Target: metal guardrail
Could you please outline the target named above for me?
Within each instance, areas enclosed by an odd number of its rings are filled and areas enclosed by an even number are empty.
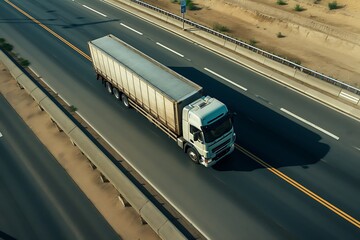
[[[360,89],[345,83],[341,81],[318,72],[295,63],[286,59],[260,49],[253,46],[252,45],[219,32],[187,19],[183,19],[182,17],[159,8],[139,0],[130,0],[130,1],[145,7],[153,10],[167,16],[179,21],[183,21],[185,23],[198,29],[209,33],[225,40],[226,41],[236,44],[236,45],[244,48],[280,63],[292,68],[296,69],[306,74],[319,79],[327,82],[334,85],[353,93],[360,95]]]

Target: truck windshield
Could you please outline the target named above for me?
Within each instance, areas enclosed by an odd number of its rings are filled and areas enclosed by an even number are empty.
[[[202,128],[205,142],[208,143],[212,142],[223,135],[231,130],[232,126],[232,122],[230,117],[229,114],[227,114],[215,122],[206,126],[203,126]]]

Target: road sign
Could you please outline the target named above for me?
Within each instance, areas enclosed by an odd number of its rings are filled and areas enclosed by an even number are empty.
[[[181,6],[181,13],[185,13],[186,11],[186,6]]]
[[[185,13],[186,11],[186,0],[181,0],[180,3],[181,9],[181,13]]]

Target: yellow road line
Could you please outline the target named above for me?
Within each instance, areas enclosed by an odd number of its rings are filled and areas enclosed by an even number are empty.
[[[303,186],[283,173],[262,160],[242,147],[236,144],[236,149],[237,149],[258,163],[264,167],[268,170],[276,175],[296,188],[316,201],[320,203],[327,208],[346,220],[354,225],[359,228],[360,228],[360,221],[359,221],[351,216],[330,203],[313,192]]]
[[[236,144],[236,149],[240,151],[264,167],[268,170],[276,175],[296,188],[313,199],[321,204],[330,210],[346,220],[360,229],[360,221],[354,218],[348,214],[333,205],[313,192],[303,186],[283,173],[262,160],[256,156],[240,146]],[[92,62],[91,57],[86,54],[62,37],[53,31],[24,11],[8,0],[4,0],[6,2],[18,11],[40,26],[70,47],[88,60]]]
[[[57,38],[70,47],[88,60],[91,61],[92,61],[90,56],[89,56],[78,48],[62,37],[55,32],[27,13],[14,4],[8,0],[5,0],[5,2],[12,6],[14,8],[21,13],[27,17],[32,21],[37,24],[50,33]]]

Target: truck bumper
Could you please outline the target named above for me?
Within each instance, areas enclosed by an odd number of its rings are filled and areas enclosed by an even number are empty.
[[[222,151],[223,152],[218,153],[218,154],[215,158],[207,160],[206,162],[204,158],[201,159],[200,163],[206,167],[210,167],[214,165],[222,159],[227,156],[233,152],[235,148],[234,144],[227,148]]]

